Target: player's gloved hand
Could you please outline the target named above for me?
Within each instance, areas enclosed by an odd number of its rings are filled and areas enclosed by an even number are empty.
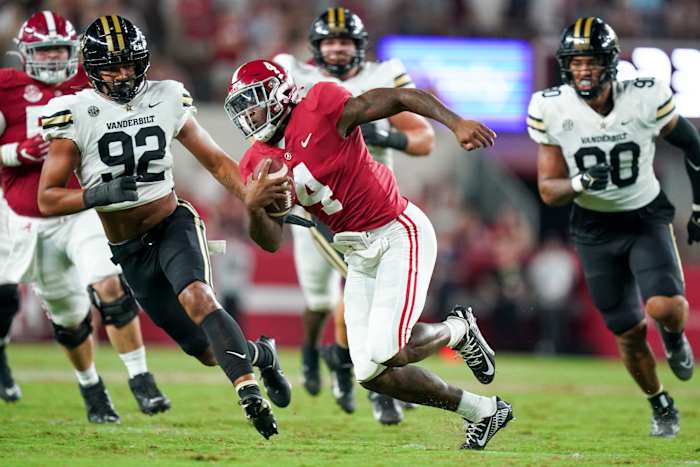
[[[694,205],[693,210],[687,225],[688,239],[688,244],[690,245],[694,242],[700,242],[700,206]]]
[[[48,153],[49,141],[44,141],[41,135],[37,135],[19,143],[12,143],[0,146],[0,155],[3,166],[12,167],[23,165],[41,163]]]
[[[394,148],[400,150],[405,150],[408,144],[408,138],[406,134],[400,131],[394,130],[388,130],[380,129],[377,124],[373,122],[369,122],[360,126],[363,137],[367,145],[372,146]]]
[[[125,201],[136,201],[138,197],[136,178],[135,176],[124,176],[98,185],[88,189],[83,192],[83,198],[84,204],[87,209],[99,206],[104,206]]]
[[[611,167],[606,163],[600,163],[591,167],[580,173],[571,179],[572,187],[576,193],[580,193],[584,191],[590,191],[603,190],[607,185],[609,180]]]

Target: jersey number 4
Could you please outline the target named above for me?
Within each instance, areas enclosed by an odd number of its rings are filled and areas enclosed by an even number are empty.
[[[324,185],[315,178],[304,163],[300,163],[293,168],[295,190],[297,199],[302,206],[308,207],[321,202],[323,212],[328,215],[331,215],[341,211],[343,207],[340,201],[333,198],[333,191],[328,185]]]
[[[151,160],[163,159],[165,155],[166,139],[165,134],[159,126],[143,127],[133,136],[121,131],[106,133],[98,140],[98,151],[101,161],[109,167],[124,166],[124,172],[117,177],[130,176],[136,174],[141,182],[152,182],[164,180],[164,172],[148,172],[148,166]],[[135,148],[147,146],[149,137],[155,137],[157,147],[143,152],[138,158],[138,164],[135,155]],[[112,173],[104,173],[100,175],[103,182],[109,182],[114,178]],[[113,155],[111,150],[115,145],[119,145],[118,155]]]
[[[640,149],[639,145],[633,142],[624,142],[616,145],[609,151],[609,157],[611,168],[610,179],[617,187],[622,188],[634,184],[638,177],[639,173],[639,161]],[[592,146],[582,147],[574,154],[574,156],[578,169],[582,172],[594,165],[601,163],[607,162],[606,153],[598,147]]]

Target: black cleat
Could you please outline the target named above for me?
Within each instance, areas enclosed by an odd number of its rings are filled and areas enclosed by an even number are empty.
[[[678,410],[675,408],[673,399],[664,391],[657,397],[650,399],[652,407],[652,414],[650,435],[657,437],[673,438],[678,434],[680,427]]]
[[[5,358],[0,358],[0,398],[6,402],[10,403],[19,401],[22,395],[20,387],[17,385],[12,376],[11,371],[7,363]],[[2,351],[1,347],[0,351]]]
[[[157,386],[153,376],[149,371],[135,376],[128,381],[129,387],[137,402],[141,411],[145,414],[152,415],[169,410],[171,407],[171,401],[164,395],[163,395]]]
[[[471,307],[466,307],[457,304],[448,314],[446,320],[454,319],[466,321],[467,327],[467,332],[462,340],[452,348],[460,354],[479,382],[483,384],[488,384],[492,382],[495,376],[495,353],[490,347],[482,335],[476,323],[476,319],[472,312]]]
[[[302,372],[303,386],[311,396],[316,396],[320,393],[321,387],[321,383],[319,365],[319,350],[315,347],[304,346],[302,349]]]
[[[278,433],[277,425],[275,419],[268,402],[260,396],[255,394],[251,394],[240,400],[239,403],[243,409],[246,417],[254,426],[259,433],[266,439]]]
[[[668,336],[667,332],[661,324],[657,322],[657,326],[661,335],[667,360],[670,368],[676,377],[684,382],[692,378],[694,367],[694,358],[693,351],[685,334],[683,334],[681,344],[677,348],[673,348],[668,341]]]
[[[470,449],[483,450],[490,440],[500,429],[504,428],[513,417],[512,405],[504,401],[498,397],[496,397],[497,408],[495,414],[485,418],[478,422],[473,423],[465,420],[466,424],[466,441],[462,444],[461,449]]]
[[[372,406],[373,416],[380,424],[387,425],[395,425],[401,423],[403,419],[403,410],[399,401],[389,396],[370,391],[369,390],[368,396]]]
[[[291,386],[280,367],[274,339],[262,335],[256,342],[257,345],[265,346],[269,348],[273,356],[273,364],[264,368],[260,368],[261,374],[261,378],[266,389],[267,395],[274,404],[279,407],[286,407],[290,404],[291,398]]]
[[[80,392],[84,400],[87,412],[87,417],[90,422],[98,424],[113,423],[120,423],[120,416],[116,413],[106,389],[101,378],[96,384],[86,387],[80,386]]]
[[[330,346],[323,349],[322,356],[329,369],[331,378],[331,392],[336,402],[345,413],[352,414],[356,409],[354,390],[354,375],[352,363],[340,363],[337,358],[333,355],[334,346]]]

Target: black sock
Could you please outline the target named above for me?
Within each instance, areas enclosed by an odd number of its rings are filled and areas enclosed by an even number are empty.
[[[673,399],[669,395],[665,390],[654,396],[648,398],[649,401],[652,407],[655,412],[662,412],[668,408],[673,406]]]
[[[253,356],[249,355],[248,345],[242,331],[236,321],[222,309],[218,309],[205,317],[201,324],[201,326],[211,345],[217,362],[231,382],[235,382],[240,376],[253,373],[250,360]]]
[[[260,368],[265,368],[274,364],[274,356],[271,350],[265,345],[261,345],[255,342],[249,340],[247,341],[251,361],[253,366]]]
[[[337,361],[340,365],[352,365],[352,362],[349,349],[342,347],[336,343],[337,344],[333,344],[333,350],[335,354]]]
[[[18,290],[16,284],[5,284],[0,286],[0,342],[6,338],[9,332],[14,316],[18,312],[20,303]]]
[[[237,393],[240,399],[243,399],[248,396],[252,395],[256,395],[262,397],[262,394],[260,390],[259,386],[256,381],[251,380],[250,382],[246,382],[241,385],[237,389]]]
[[[682,340],[684,332],[682,329],[680,332],[672,332],[666,329],[661,324],[662,332],[662,336],[667,349],[668,350],[674,352],[679,350],[682,346],[683,340]]]

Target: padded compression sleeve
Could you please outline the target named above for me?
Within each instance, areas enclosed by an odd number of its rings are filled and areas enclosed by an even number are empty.
[[[677,124],[674,128],[665,138],[668,142],[684,151],[686,167],[692,188],[694,204],[700,204],[700,135],[697,129],[685,118],[679,115]]]

